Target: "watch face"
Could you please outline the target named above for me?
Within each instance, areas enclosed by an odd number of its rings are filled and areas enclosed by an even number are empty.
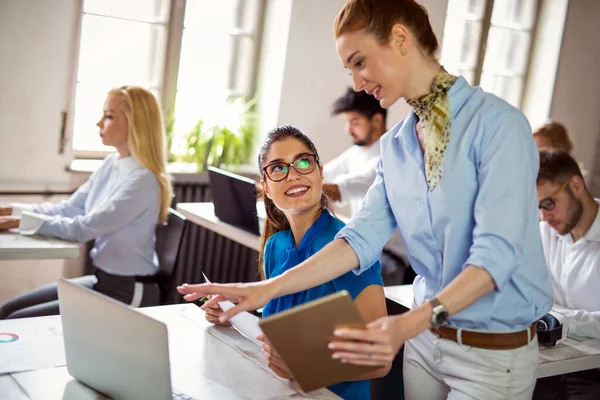
[[[449,315],[447,311],[440,311],[435,317],[435,324],[436,326],[440,326],[446,323],[449,317]]]

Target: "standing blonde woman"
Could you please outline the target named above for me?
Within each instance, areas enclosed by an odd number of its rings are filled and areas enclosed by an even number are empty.
[[[24,235],[36,234],[80,242],[96,240],[90,255],[97,270],[94,275],[75,279],[78,283],[135,307],[159,304],[159,290],[154,277],[158,269],[158,262],[154,249],[156,225],[165,222],[172,197],[172,189],[170,179],[166,172],[166,139],[163,121],[158,103],[152,93],[140,87],[124,86],[110,91],[104,105],[103,116],[97,124],[103,145],[114,147],[117,152],[106,157],[98,170],[68,199],[57,204],[14,204],[0,208],[0,229],[17,228]],[[14,318],[58,314],[57,287],[53,284],[20,296],[0,306],[0,318]]]
[[[358,275],[369,268],[397,226],[401,232],[412,267],[418,275],[414,282],[414,308],[403,315],[384,317],[369,324],[367,330],[335,330],[336,339],[330,345],[333,358],[359,365],[383,365],[391,360],[404,344],[404,386],[407,399],[531,399],[539,357],[535,324],[552,306],[552,291],[541,244],[536,188],[539,157],[527,120],[520,111],[493,95],[469,85],[465,79],[447,73],[435,58],[438,45],[425,10],[413,0],[349,0],[335,19],[334,32],[339,59],[351,75],[356,92],[362,90],[377,97],[384,109],[405,98],[413,110],[382,138],[379,171],[358,215],[337,234],[336,239],[303,263],[273,279],[253,284],[184,286],[179,289],[189,301],[206,294],[217,294],[204,307],[225,297],[238,303],[223,319],[245,310],[256,308],[272,298],[312,287],[354,269]]]

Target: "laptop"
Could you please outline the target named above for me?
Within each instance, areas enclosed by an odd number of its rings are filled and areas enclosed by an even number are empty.
[[[162,323],[102,294],[60,278],[58,282],[58,290],[67,367],[69,374],[79,381],[110,398],[139,400],[193,399],[185,394],[172,391],[170,369],[167,327]]]
[[[245,230],[256,235],[260,235],[259,223],[259,219],[257,215],[257,202],[255,188],[256,181],[215,167],[208,167],[208,171],[209,181],[213,199],[215,216],[224,222]]]

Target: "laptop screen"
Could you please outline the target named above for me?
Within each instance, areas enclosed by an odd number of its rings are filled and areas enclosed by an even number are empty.
[[[259,224],[256,207],[256,199],[255,182],[251,179],[214,167],[208,167],[208,172],[214,207],[216,217],[222,221],[255,234],[259,236]]]

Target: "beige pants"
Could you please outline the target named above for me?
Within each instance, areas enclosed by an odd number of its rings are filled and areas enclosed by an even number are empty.
[[[439,338],[428,330],[405,343],[403,369],[405,393],[406,400],[471,399],[491,400],[500,399],[531,399],[536,380],[536,373],[539,357],[537,337],[527,345],[513,350],[486,350],[458,344],[453,341]]]

